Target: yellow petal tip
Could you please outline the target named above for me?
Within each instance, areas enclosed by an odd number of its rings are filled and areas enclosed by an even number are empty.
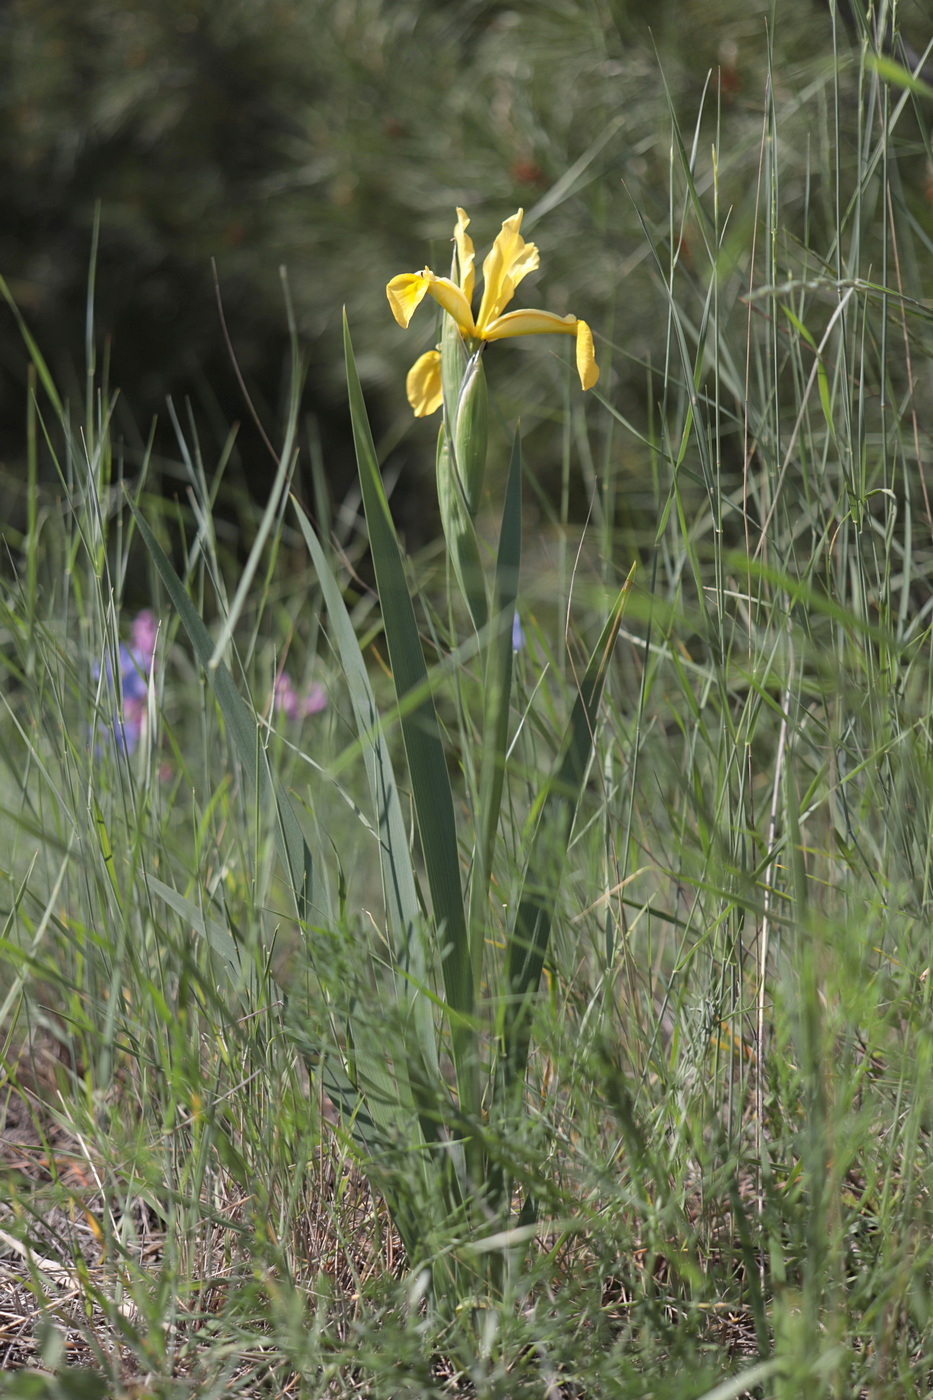
[[[430,416],[440,408],[442,400],[441,357],[437,349],[424,353],[413,365],[406,379],[406,391],[409,402],[416,417]]]
[[[578,319],[576,329],[576,364],[582,388],[586,390],[593,388],[598,381],[600,372],[595,357],[595,350],[592,333],[588,323]]]
[[[386,294],[395,320],[403,329],[407,329],[412,316],[425,295],[428,285],[423,276],[416,274],[400,274],[390,280],[386,287]]]

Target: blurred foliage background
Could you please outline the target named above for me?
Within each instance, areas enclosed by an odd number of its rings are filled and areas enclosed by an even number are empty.
[[[456,204],[468,208],[480,257],[503,219],[521,205],[541,253],[541,271],[523,287],[524,303],[584,316],[600,336],[601,390],[638,426],[650,415],[650,366],[663,357],[665,329],[656,258],[690,275],[696,229],[670,227],[672,111],[696,137],[708,183],[712,144],[729,154],[719,172],[721,208],[730,210],[721,274],[724,305],[748,287],[742,254],[750,242],[769,66],[785,106],[800,97],[798,169],[803,210],[813,101],[835,81],[833,26],[828,7],[809,0],[781,0],[776,53],[769,55],[772,6],[764,0],[457,0],[229,0],[8,0],[0,9],[0,168],[4,194],[0,267],[59,384],[84,394],[88,280],[96,209],[100,217],[93,337],[99,355],[108,357],[127,472],[138,465],[155,418],[155,463],[173,490],[175,444],[165,400],[194,415],[208,472],[233,422],[241,422],[231,473],[261,499],[272,468],[237,383],[218,313],[212,259],[237,362],[266,426],[278,422],[287,382],[288,332],[280,269],[285,267],[308,371],[304,407],[319,427],[331,489],[338,498],[352,479],[339,334],[341,306],[347,306],[364,383],[390,471],[399,472],[396,511],[414,542],[433,533],[419,487],[433,463],[433,430],[411,420],[404,398],[404,372],[435,334],[427,314],[403,334],[388,313],[382,286],[392,274],[428,263],[444,270]],[[566,382],[564,347],[503,350],[511,365],[496,387],[509,395],[506,417],[520,411],[531,457],[545,475],[559,463],[560,437],[547,426]],[[23,475],[26,355],[14,318],[0,317],[0,444],[10,513]],[[904,12],[923,48],[922,15]],[[843,58],[851,50],[841,25],[835,42]],[[926,200],[922,170],[915,178],[917,200]],[[858,82],[855,63],[839,81]]]

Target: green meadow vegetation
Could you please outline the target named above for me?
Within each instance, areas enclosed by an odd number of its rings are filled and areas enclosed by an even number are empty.
[[[263,497],[243,489],[234,430],[215,436],[175,400],[170,492],[154,430],[125,431],[118,355],[100,346],[95,323],[106,202],[90,237],[84,385],[63,384],[10,279],[0,284],[23,364],[22,471],[8,467],[0,606],[0,1393],[58,1399],[190,1396],[682,1400],[899,1400],[933,1391],[933,987],[933,510],[930,499],[933,320],[932,92],[863,32],[861,43],[809,4],[657,7],[654,49],[641,7],[564,1],[431,11],[371,0],[333,7],[330,137],[346,143],[337,167],[360,178],[312,218],[313,268],[291,252],[277,284],[291,349],[280,406],[251,402],[266,437]],[[585,318],[595,337],[596,382],[582,335],[484,339],[482,260],[521,204],[522,234],[540,249],[495,307]],[[334,462],[306,404],[323,354],[348,403],[353,450]],[[374,153],[339,102],[369,85],[398,103]],[[471,215],[477,288],[466,336],[423,267],[470,291],[459,206]],[[436,345],[440,358],[437,418],[411,415],[405,373]],[[416,90],[424,33],[437,40],[431,101]],[[390,284],[422,301],[406,331],[385,297]],[[270,220],[294,216],[294,187],[269,190]]]

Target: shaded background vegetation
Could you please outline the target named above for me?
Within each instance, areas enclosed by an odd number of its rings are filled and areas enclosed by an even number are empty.
[[[433,333],[428,316],[405,337],[389,318],[381,290],[388,277],[425,259],[444,266],[455,204],[469,208],[480,249],[507,213],[522,205],[542,251],[542,294],[549,308],[587,316],[597,329],[613,401],[641,424],[651,403],[645,366],[662,358],[665,333],[652,252],[668,262],[676,250],[688,275],[697,231],[669,229],[670,102],[691,128],[708,83],[700,141],[730,150],[720,203],[733,209],[726,248],[748,241],[768,57],[768,4],[701,0],[424,4],[419,0],[172,0],[156,6],[147,0],[11,0],[0,12],[0,177],[4,191],[0,268],[60,382],[84,393],[88,278],[96,209],[100,216],[93,341],[110,360],[128,472],[138,466],[154,418],[158,461],[173,491],[177,450],[165,403],[191,401],[209,471],[233,422],[242,422],[231,474],[261,499],[272,467],[243,401],[220,325],[211,267],[213,259],[236,357],[261,418],[278,421],[287,377],[288,332],[279,269],[285,267],[308,367],[305,409],[320,425],[332,490],[341,497],[352,477],[339,346],[340,307],[347,305],[364,380],[392,467],[404,469],[396,506],[413,539],[429,537],[418,494],[406,491],[433,459],[432,431],[411,424],[402,393],[404,370]],[[828,10],[810,0],[782,0],[776,79],[791,93],[828,83],[834,37]],[[0,439],[8,492],[21,475],[26,356],[11,315],[0,318]],[[561,373],[514,378],[505,416],[518,408],[543,468],[558,450],[546,427]],[[810,133],[800,118],[801,210]]]

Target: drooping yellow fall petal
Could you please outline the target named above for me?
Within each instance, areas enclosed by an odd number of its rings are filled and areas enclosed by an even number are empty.
[[[499,316],[502,310],[512,298],[520,281],[540,264],[537,246],[524,241],[519,232],[524,210],[519,209],[516,214],[505,220],[491,250],[483,264],[484,286],[480,308],[476,323],[478,334],[485,339],[487,326]]]
[[[411,318],[427,292],[429,283],[425,277],[417,274],[401,274],[392,278],[386,288],[387,297],[395,320],[403,329],[408,327]]]
[[[571,315],[560,317],[552,313],[531,309],[508,312],[499,317],[484,329],[484,339],[497,340],[510,337],[554,333],[573,334],[576,339],[576,362],[581,384],[584,390],[592,388],[599,378],[599,369],[596,363],[592,331],[587,323]]]
[[[449,279],[436,277],[429,269],[425,268],[422,277],[427,281],[427,291],[456,322],[463,336],[473,337],[476,333],[470,302],[458,286]]]
[[[576,334],[578,322],[577,318],[571,315],[564,317],[540,310],[532,309],[522,309],[499,316],[485,327],[482,338],[491,341],[517,336],[557,333]]]
[[[406,381],[407,397],[416,417],[428,416],[437,411],[442,401],[441,356],[437,349],[424,353],[414,364],[408,374]]]
[[[475,335],[475,327],[469,301],[459,287],[448,278],[439,278],[428,267],[420,274],[401,274],[393,278],[386,286],[387,297],[395,319],[402,328],[407,329],[414,312],[428,293],[452,316],[465,336]]]
[[[595,386],[598,380],[600,371],[595,359],[595,351],[592,333],[588,324],[582,320],[578,320],[576,335],[576,364],[582,388],[587,390]]]
[[[475,252],[473,242],[466,232],[470,219],[464,210],[458,206],[457,211],[458,219],[454,232],[454,241],[456,246],[459,269],[459,285],[468,303],[472,303],[475,279]]]

